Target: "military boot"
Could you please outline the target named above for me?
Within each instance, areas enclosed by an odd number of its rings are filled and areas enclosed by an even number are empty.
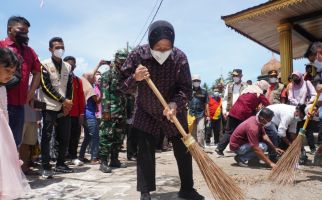
[[[107,160],[105,160],[101,162],[99,169],[101,171],[104,173],[111,173],[112,171],[111,167],[108,166],[108,164]]]
[[[127,168],[127,165],[125,163],[121,163],[118,158],[119,154],[118,151],[112,150],[111,155],[111,161],[109,165],[110,167],[119,168]]]

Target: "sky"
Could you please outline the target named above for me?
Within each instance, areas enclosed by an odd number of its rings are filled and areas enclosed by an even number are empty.
[[[85,1],[75,0],[44,0],[41,8],[41,0],[10,0],[1,3],[0,22],[0,38],[6,38],[7,21],[10,16],[17,15],[25,17],[31,24],[29,31],[29,44],[36,52],[41,60],[51,57],[48,47],[49,40],[53,37],[58,36],[63,38],[65,45],[65,56],[71,55],[77,58],[76,74],[79,75],[94,68],[101,59],[111,60],[118,49],[126,48],[127,41],[131,47],[137,46],[149,24],[152,16],[147,20],[153,9],[161,0],[124,0],[120,1],[106,0],[89,0]],[[192,0],[164,0],[157,15],[155,20],[168,20],[175,28],[175,46],[184,51],[188,58],[192,74],[199,74],[203,82],[212,84],[222,73],[224,77],[235,68],[241,68],[243,72],[243,80],[245,81],[249,79],[255,81],[263,65],[272,58],[272,53],[267,49],[237,33],[225,25],[221,17],[266,2],[266,0],[202,0],[198,1]],[[294,69],[304,71],[305,59],[294,60]],[[101,66],[100,71],[108,70],[108,66]],[[145,36],[141,44],[147,43],[147,36]],[[280,55],[274,55],[277,60]]]

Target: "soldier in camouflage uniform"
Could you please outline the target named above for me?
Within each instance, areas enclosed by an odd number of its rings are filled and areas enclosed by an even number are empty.
[[[122,168],[128,167],[123,163],[118,160],[118,157],[125,134],[126,122],[126,98],[125,94],[121,92],[119,88],[119,84],[120,76],[119,69],[125,61],[127,56],[127,52],[118,51],[115,55],[115,62],[111,66],[110,70],[102,74],[101,81],[102,103],[102,121],[100,125],[100,150],[99,154],[101,161],[100,170],[105,173],[111,173],[111,167]],[[110,162],[108,166],[109,159]]]

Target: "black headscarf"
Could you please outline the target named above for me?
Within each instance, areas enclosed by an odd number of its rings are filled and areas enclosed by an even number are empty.
[[[168,39],[171,43],[173,48],[175,36],[175,34],[173,26],[168,22],[163,20],[158,20],[151,24],[149,28],[149,33],[148,37],[150,48],[152,49],[157,42],[158,42],[162,39]]]

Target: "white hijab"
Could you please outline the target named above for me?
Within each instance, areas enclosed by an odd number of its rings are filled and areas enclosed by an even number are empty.
[[[259,80],[261,81],[258,81],[254,84],[253,85],[249,85],[242,91],[241,95],[248,93],[253,93],[257,94],[257,98],[258,96],[259,98],[260,94],[263,94],[263,90],[267,90],[269,87],[270,86],[268,82],[264,80]]]

